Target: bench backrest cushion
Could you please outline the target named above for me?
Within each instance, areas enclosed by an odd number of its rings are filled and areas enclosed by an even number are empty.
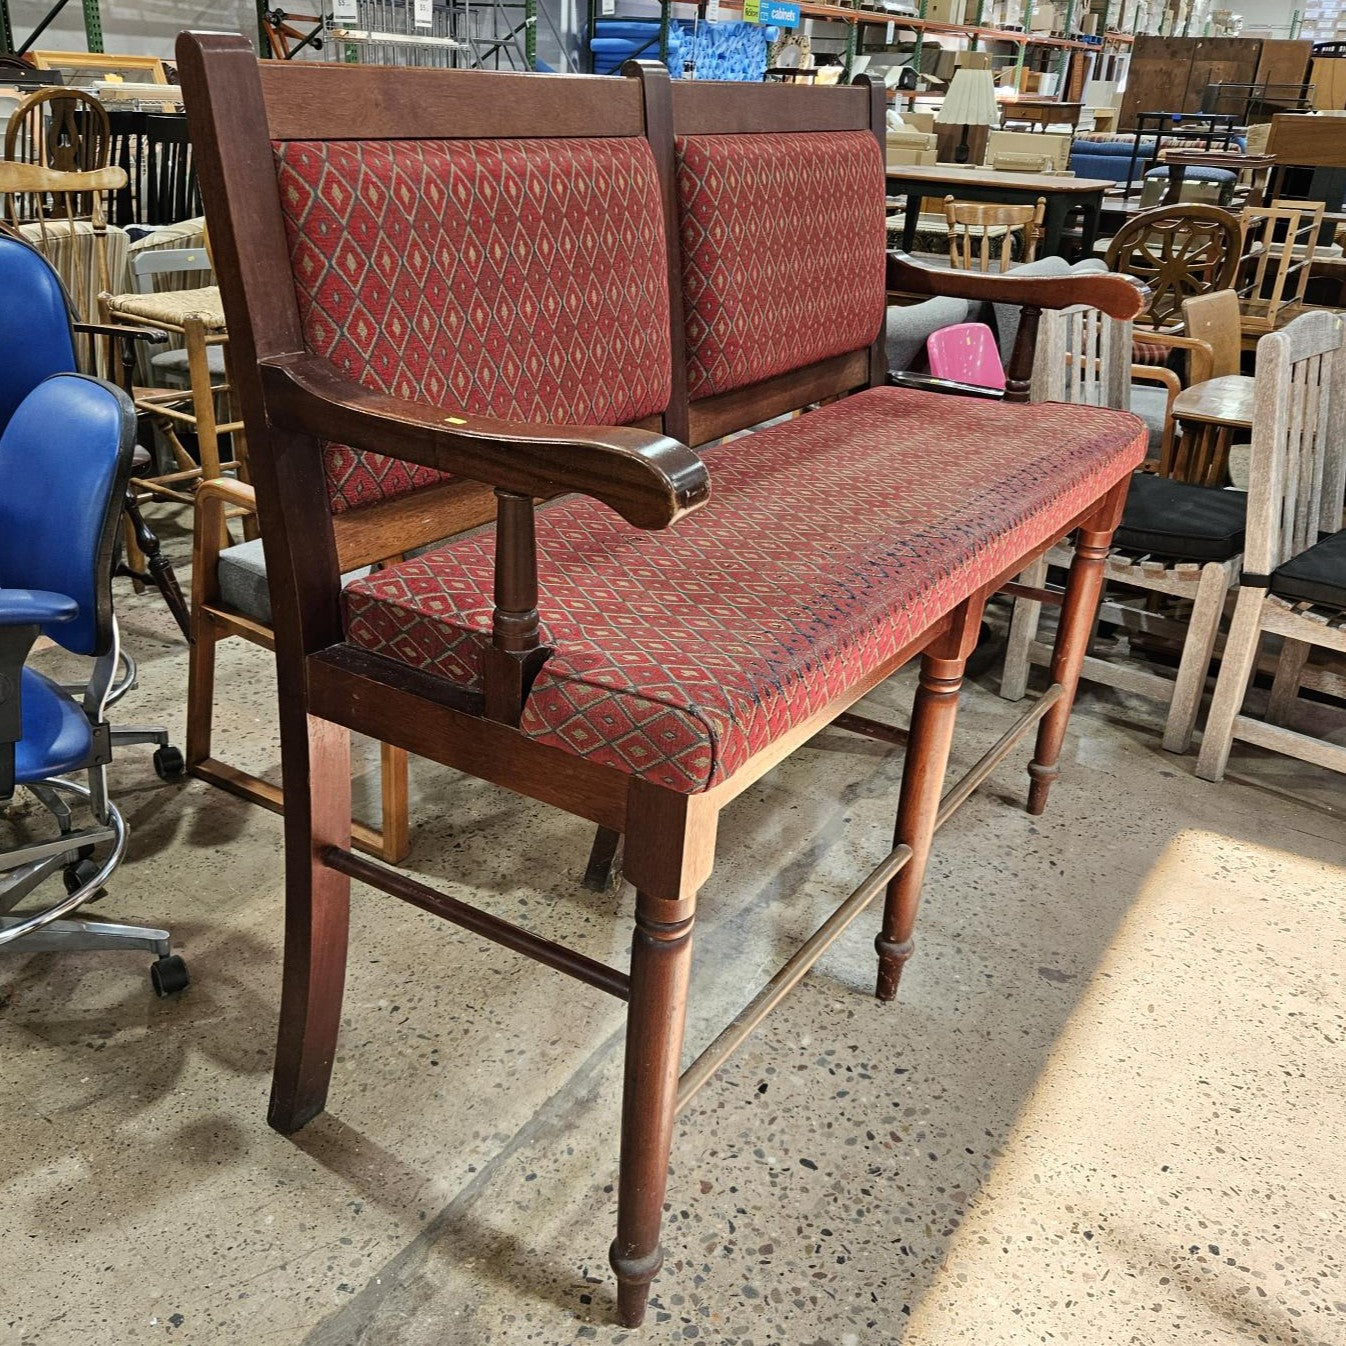
[[[694,400],[735,389],[867,346],[874,340],[885,317],[885,221],[884,164],[875,136],[866,131],[824,133],[685,135],[676,140],[676,166],[686,331],[689,397]]]
[[[611,426],[664,412],[671,392],[666,246],[656,166],[646,140],[616,137],[587,139],[279,142],[274,147],[301,322],[308,347],[366,386],[473,416]],[[327,445],[324,459],[333,513],[379,501],[443,480],[439,472],[344,446]]]

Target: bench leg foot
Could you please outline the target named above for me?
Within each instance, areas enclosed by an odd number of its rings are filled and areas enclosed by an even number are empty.
[[[664,919],[677,904],[661,902],[639,892],[631,967],[631,992],[627,1024],[617,1236],[610,1249],[610,1261],[618,1281],[618,1313],[623,1326],[637,1327],[643,1322],[650,1284],[662,1264],[663,1254],[659,1240],[673,1128],[691,956],[693,916],[671,920]]]
[[[934,642],[922,656],[920,676],[913,709],[893,844],[910,846],[913,856],[888,885],[882,928],[874,943],[879,956],[876,997],[888,1001],[896,997],[902,970],[914,948],[913,934],[922,884],[932,842],[966,661],[978,638],[982,603],[968,602],[956,613],[950,630]]]
[[[350,758],[348,730],[300,712],[294,732],[283,737],[283,767],[285,783],[286,923],[280,1023],[268,1120],[272,1127],[286,1135],[301,1128],[324,1109],[338,1036],[347,954],[350,879],[324,865],[318,857],[327,846],[350,848]]]
[[[1050,665],[1050,680],[1062,687],[1062,696],[1043,718],[1038,729],[1034,758],[1029,766],[1030,785],[1026,811],[1033,816],[1044,812],[1050,789],[1059,774],[1059,758],[1102,591],[1105,562],[1111,542],[1112,529],[1092,530],[1087,527],[1080,528],[1063,600],[1061,616]]]

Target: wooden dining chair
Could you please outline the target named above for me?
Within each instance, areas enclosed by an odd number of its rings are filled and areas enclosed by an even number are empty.
[[[951,263],[956,269],[1006,272],[1014,261],[1029,262],[1035,259],[1037,245],[1042,235],[1046,201],[1040,197],[1033,206],[982,202],[960,201],[950,194],[944,200]],[[1013,238],[1018,230],[1023,230],[1022,257],[1013,258]],[[993,266],[992,241],[1000,242],[998,266]]]
[[[1241,330],[1249,338],[1277,329],[1302,308],[1325,211],[1323,202],[1282,200],[1266,206],[1248,207],[1241,213],[1247,245],[1241,258],[1236,283],[1241,306]]]
[[[1346,534],[1342,530],[1342,505],[1346,484],[1346,440],[1340,429],[1346,409],[1346,319],[1339,313],[1315,312],[1301,315],[1279,332],[1266,334],[1258,343],[1258,369],[1245,554],[1235,608],[1196,768],[1199,778],[1222,780],[1234,739],[1346,773],[1346,747],[1290,728],[1307,659],[1313,645],[1346,654]],[[1282,647],[1265,719],[1245,712],[1244,699],[1266,632],[1281,637]]]
[[[1222,290],[1186,299],[1181,307],[1186,337],[1204,349],[1204,356],[1192,355],[1189,381],[1174,404],[1174,415],[1181,432],[1174,440],[1174,454],[1160,465],[1163,473],[1181,480],[1206,485],[1224,485],[1228,476],[1229,453],[1236,425],[1207,418],[1229,388],[1229,380],[1239,378],[1241,363],[1240,312],[1239,298],[1235,290]],[[1184,410],[1193,413],[1184,421]]]
[[[1105,258],[1109,270],[1130,276],[1144,284],[1149,292],[1145,309],[1137,322],[1138,327],[1177,330],[1184,299],[1232,287],[1239,266],[1243,243],[1243,226],[1238,216],[1214,205],[1181,204],[1142,212],[1126,222],[1109,243]]]

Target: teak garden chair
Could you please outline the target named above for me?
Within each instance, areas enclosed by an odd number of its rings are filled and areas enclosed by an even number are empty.
[[[355,877],[628,1002],[615,1267],[620,1320],[637,1326],[662,1259],[659,1236],[675,1114],[856,916],[882,893],[878,995],[891,1000],[907,957],[933,832],[1028,730],[1037,729],[1029,808],[1043,809],[1057,765],[1106,549],[1145,436],[1138,420],[1114,411],[970,401],[884,385],[884,101],[881,87],[679,85],[654,66],[618,78],[260,64],[241,36],[183,34],[177,50],[223,291],[262,524],[276,640],[285,799],[286,953],[271,1125],[294,1132],[324,1109],[341,1016],[350,880]],[[715,1043],[679,1074],[698,891],[713,867],[719,814],[748,786],[918,653],[922,661],[892,850]],[[630,973],[615,970],[352,852],[348,737],[353,728],[625,834],[625,874],[636,890]],[[1074,526],[1080,530],[1049,693],[940,800],[963,669],[986,597]],[[341,588],[343,570],[446,537],[436,549]],[[1062,303],[1069,282],[1019,282],[1026,304]],[[820,408],[700,453],[691,449],[820,401]],[[1090,277],[1127,317],[1137,305],[1131,286]],[[804,295],[795,282],[807,262],[817,283]]]
[[[1301,315],[1279,332],[1263,335],[1257,346],[1258,367],[1247,512],[1247,539],[1235,608],[1195,773],[1209,781],[1222,779],[1234,739],[1346,773],[1346,747],[1290,728],[1306,658],[1314,645],[1346,654],[1346,533],[1342,529],[1343,494],[1346,490],[1346,320],[1339,314],[1318,312]],[[1265,720],[1243,713],[1243,702],[1264,633],[1280,635],[1283,643]]]

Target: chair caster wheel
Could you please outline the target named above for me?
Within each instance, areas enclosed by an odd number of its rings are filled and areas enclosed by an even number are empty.
[[[156,960],[150,967],[151,982],[156,995],[162,999],[185,990],[190,984],[190,978],[186,963],[180,955],[166,955]]]
[[[185,776],[185,760],[181,751],[173,745],[164,745],[157,748],[153,755],[154,770],[161,780],[168,782],[180,781]]]
[[[63,881],[67,894],[72,895],[98,875],[101,867],[89,857],[84,857],[64,867],[62,873]],[[101,890],[90,899],[95,900],[104,894]]]

